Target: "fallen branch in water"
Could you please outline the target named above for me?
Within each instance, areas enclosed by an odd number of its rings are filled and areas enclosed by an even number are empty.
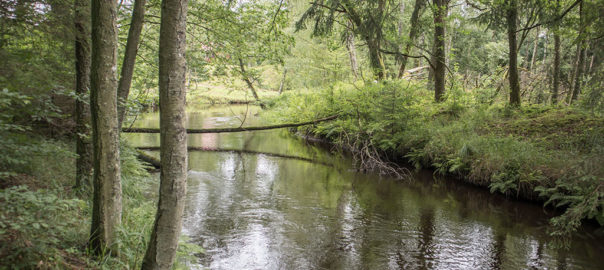
[[[214,148],[196,147],[190,146],[186,148],[189,150],[187,151],[220,152],[242,153],[249,154],[259,154],[274,157],[289,159],[299,160],[331,167],[334,165],[329,163],[319,161],[309,158],[288,155],[284,154],[264,152],[251,150],[241,149],[219,148]],[[160,150],[160,147],[137,147],[138,153],[145,153],[139,150],[156,151]],[[155,163],[151,163],[154,167],[158,168],[161,166],[159,165],[156,167]],[[144,155],[158,161],[158,160],[146,154]],[[147,162],[147,160],[142,160]]]
[[[284,128],[295,127],[314,124],[322,122],[336,119],[339,115],[333,115],[328,117],[306,122],[298,123],[291,123],[275,125],[263,126],[242,127],[236,128],[222,128],[200,129],[186,129],[187,134],[212,133],[217,133],[240,132],[250,131],[275,129]],[[160,130],[156,128],[123,128],[121,132],[128,133],[160,133]]]

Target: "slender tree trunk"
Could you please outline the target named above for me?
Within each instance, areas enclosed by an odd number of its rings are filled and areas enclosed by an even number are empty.
[[[559,89],[560,75],[560,36],[557,28],[554,31],[554,53],[553,76],[553,81],[551,98],[552,104],[557,104],[558,100]]]
[[[403,28],[404,24],[403,18],[405,10],[405,0],[401,0],[400,3],[400,10],[399,18],[397,26],[398,34],[400,36],[402,36],[403,32]]]
[[[580,48],[578,56],[576,71],[573,90],[571,98],[571,103],[578,99],[578,97],[581,91],[583,76],[584,71],[585,53],[584,42],[582,41],[581,40],[577,46],[580,46]]]
[[[346,37],[346,45],[349,55],[350,62],[351,66],[351,70],[355,79],[355,81],[358,77],[358,65],[357,61],[356,50],[354,42],[354,34],[350,31],[349,31]],[[351,27],[350,24],[349,27]]]
[[[121,223],[122,206],[120,168],[119,139],[119,132],[117,116],[117,78],[116,70],[118,29],[116,25],[117,11],[117,1],[92,0],[92,45],[91,78],[91,95],[92,135],[94,147],[94,188],[92,221],[90,243],[91,248],[95,253],[99,253],[106,249],[116,252],[116,233],[117,226]]]
[[[445,60],[446,62],[445,55],[445,19],[447,12],[447,0],[434,0],[435,6],[434,22],[435,26],[434,35],[434,50],[433,54],[435,59],[434,66],[434,79],[435,101],[439,102],[442,101],[445,90],[445,77],[446,73]]]
[[[241,74],[248,87],[251,91],[256,101],[260,102],[260,100],[256,90],[245,69],[245,64],[244,64],[242,59],[240,57],[239,59],[239,63]]]
[[[125,114],[127,101],[130,90],[133,74],[137,52],[144,21],[144,17],[146,0],[135,0],[133,9],[132,18],[129,30],[122,67],[121,74],[118,85],[118,121],[120,128],[123,121]]]
[[[159,71],[161,150],[160,148],[161,165],[159,199],[156,217],[149,244],[142,265],[142,269],[171,269],[174,261],[180,235],[185,202],[187,171],[187,139],[185,127],[186,121],[185,107],[186,101],[186,90],[185,86],[186,74],[186,64],[185,60],[187,0],[163,0],[161,8],[160,42],[159,53]]]
[[[93,171],[93,146],[91,140],[90,121],[91,117],[90,112],[90,106],[88,102],[90,98],[90,23],[88,19],[90,15],[90,0],[75,0],[74,5],[75,46],[76,92],[77,97],[75,107],[76,129],[76,152],[78,156],[76,162],[76,177],[75,188],[80,188],[83,186],[92,187],[91,183]]]
[[[281,95],[284,89],[285,81],[286,81],[287,69],[285,66],[284,68],[282,80],[279,87],[279,95]]]
[[[531,61],[530,63],[529,70],[532,74],[536,59],[538,46],[539,36],[539,34],[540,30],[538,26],[535,32],[535,37],[533,49],[531,57]]]
[[[399,69],[398,78],[402,78],[409,58],[405,55],[409,55],[412,45],[415,40],[418,33],[418,22],[424,7],[426,0],[416,0],[415,3],[414,9],[411,16],[410,21],[409,39],[405,46],[403,50],[404,55],[403,55]]]
[[[583,30],[583,5],[582,1],[579,5],[580,22],[579,25],[580,30],[579,31],[579,36],[580,42],[576,45],[578,46],[577,51],[578,51],[577,56],[577,64],[575,76],[574,81],[574,85],[570,102],[572,104],[573,101],[577,100],[581,90],[583,75],[584,70],[585,48],[585,44],[583,36],[582,38]]]
[[[507,29],[508,33],[509,53],[509,69],[508,76],[510,87],[510,105],[515,106],[520,106],[521,101],[520,98],[520,90],[519,77],[517,63],[517,43],[516,39],[517,17],[517,5],[516,0],[507,0]]]

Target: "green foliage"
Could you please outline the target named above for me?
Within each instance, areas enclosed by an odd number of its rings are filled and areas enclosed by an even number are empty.
[[[33,192],[24,186],[15,186],[0,191],[0,242],[4,243],[0,249],[0,255],[3,259],[0,265],[9,266],[13,269],[50,268],[60,268],[62,257],[59,249],[69,247],[77,242],[82,237],[86,237],[85,223],[78,215],[85,206],[84,202],[78,199],[64,199],[57,196],[54,192],[42,189]]]
[[[568,207],[564,214],[552,220],[554,236],[568,235],[586,218],[601,219],[602,203],[602,180],[604,173],[598,164],[603,164],[604,122],[601,117],[587,113],[577,108],[563,108],[539,105],[527,106],[517,109],[496,103],[492,105],[484,104],[482,92],[478,91],[471,93],[459,90],[456,85],[448,92],[446,102],[432,103],[432,94],[417,83],[402,81],[385,81],[378,84],[353,85],[337,84],[324,91],[302,94],[287,94],[274,101],[273,106],[280,121],[304,121],[335,114],[340,116],[337,120],[299,129],[344,146],[356,145],[360,142],[369,142],[383,152],[394,152],[407,158],[416,168],[431,167],[439,174],[457,175],[474,184],[489,187],[491,191],[522,198],[535,199],[540,195],[557,207]]]

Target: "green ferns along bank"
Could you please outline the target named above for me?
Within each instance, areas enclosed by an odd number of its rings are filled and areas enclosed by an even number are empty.
[[[406,160],[417,168],[433,168],[436,174],[453,176],[458,179],[516,198],[538,201],[564,210],[563,214],[551,220],[552,227],[551,234],[563,239],[578,228],[584,219],[594,219],[604,227],[604,118],[599,112],[585,111],[579,107],[530,105],[514,109],[494,100],[497,94],[496,89],[474,90],[471,94],[454,87],[447,93],[446,101],[439,103],[433,102],[433,92],[425,89],[424,84],[404,81],[386,81],[362,85],[338,84],[320,92],[288,93],[271,102],[276,116],[283,121],[305,121],[335,114],[341,115],[337,120],[303,128],[299,130],[327,140],[343,148],[351,150],[361,165],[362,169],[379,169],[384,167],[373,166],[377,155],[386,164],[388,159]]]

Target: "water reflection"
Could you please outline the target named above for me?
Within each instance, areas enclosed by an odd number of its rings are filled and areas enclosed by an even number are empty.
[[[320,147],[309,145],[286,132],[277,130],[257,132],[189,136],[190,146],[217,147],[257,151],[309,158],[334,165],[326,166],[303,160],[290,159],[250,152],[190,152],[188,197],[183,231],[194,241],[202,245],[207,251],[192,268],[229,269],[547,269],[604,269],[604,262],[598,257],[604,253],[603,238],[593,236],[574,241],[569,251],[556,250],[549,246],[545,228],[547,217],[538,205],[511,201],[453,181],[435,180],[430,172],[421,172],[415,175],[416,181],[404,183],[373,175],[358,174],[350,169],[350,160],[334,156]],[[232,113],[241,114],[246,112],[245,107],[215,108],[189,114],[189,128],[239,126],[240,122]],[[157,146],[159,142],[157,135],[141,134],[127,134],[132,145]],[[138,125],[150,127],[158,126],[156,115],[146,115]],[[253,117],[253,110],[248,112],[248,124],[257,124],[260,119]]]

